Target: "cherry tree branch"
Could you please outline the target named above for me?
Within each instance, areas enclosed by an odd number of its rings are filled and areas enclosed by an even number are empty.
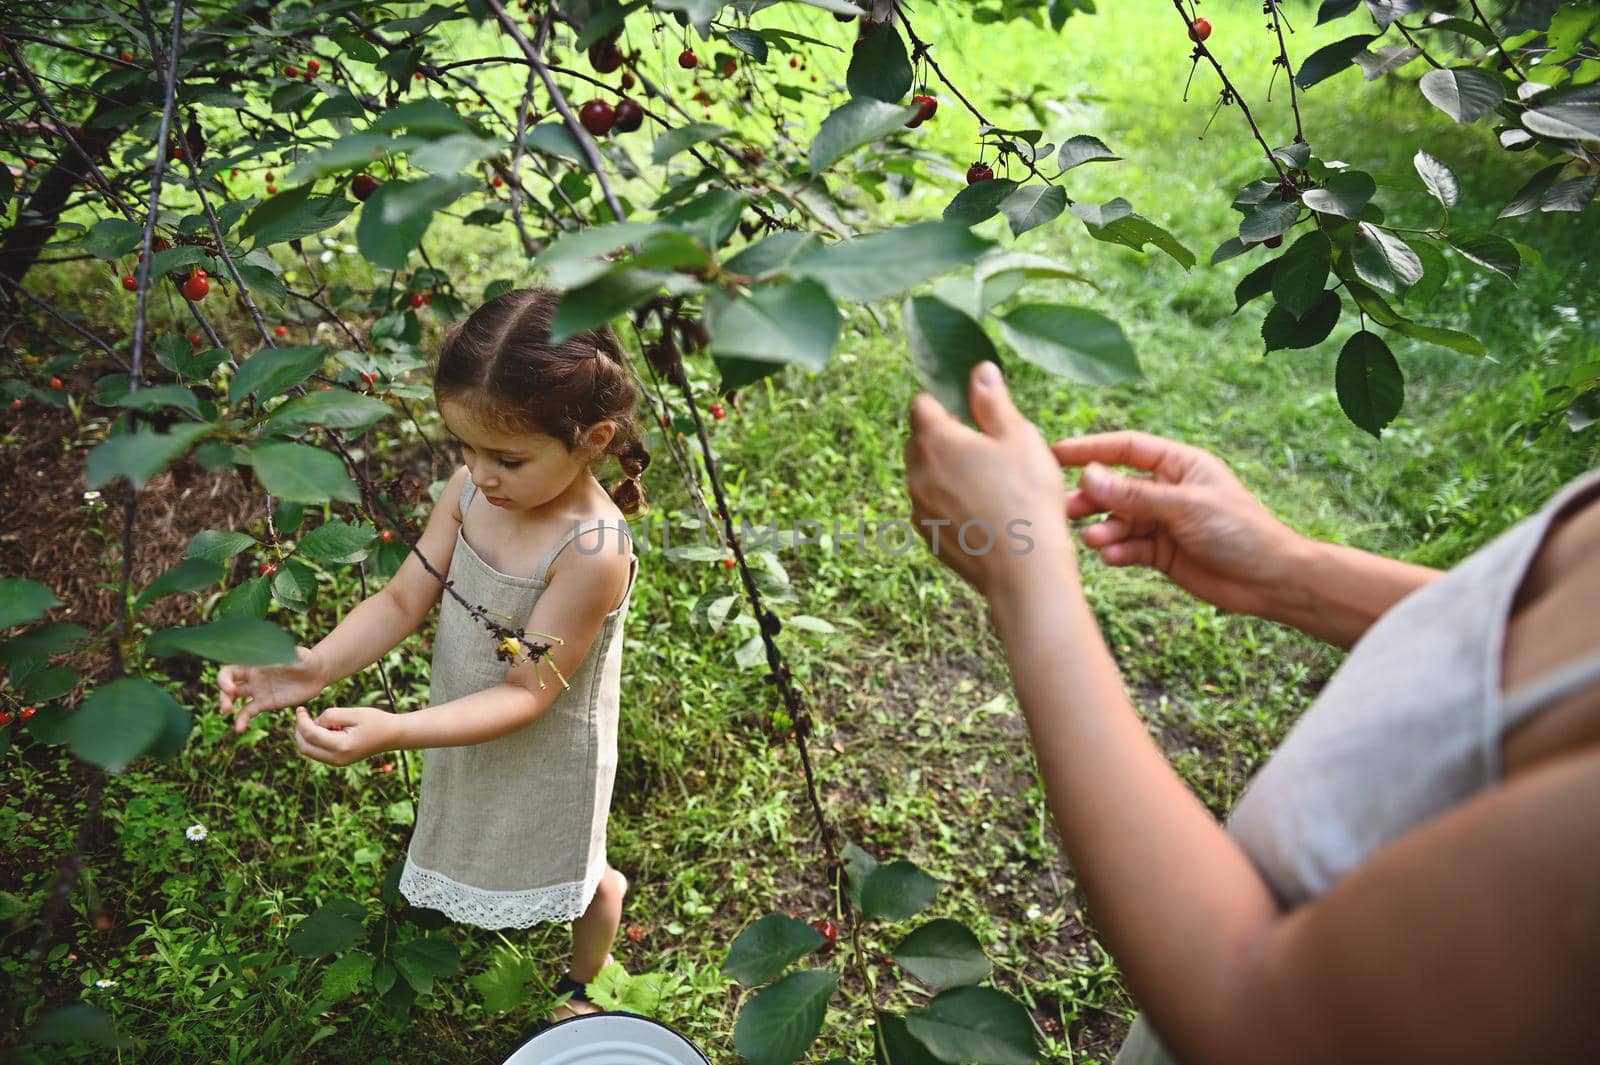
[[[1240,108],[1256,140],[1263,150],[1281,180],[1288,181],[1288,174],[1263,136],[1244,98],[1230,80],[1220,62],[1202,42],[1195,41],[1195,54],[1208,60],[1222,81],[1225,91]],[[1183,6],[1183,0],[1173,0],[1173,4],[1183,21],[1187,31],[1193,24]]]
[[[1298,104],[1296,80],[1287,52],[1285,39],[1282,28],[1282,21],[1279,14],[1279,0],[1265,0],[1271,19],[1272,27],[1276,35],[1279,47],[1279,60],[1285,72],[1289,84],[1291,108],[1294,117],[1296,130],[1295,143],[1305,143],[1305,139],[1301,114]]]

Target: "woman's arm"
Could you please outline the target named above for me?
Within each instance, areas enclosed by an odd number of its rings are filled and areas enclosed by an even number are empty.
[[[621,599],[631,571],[628,553],[618,550],[616,529],[587,530],[574,542],[584,549],[563,552],[526,625],[528,640],[549,643],[541,634],[548,633],[563,638],[543,660],[537,662],[524,657],[509,670],[501,683],[482,691],[424,709],[398,715],[371,708],[332,708],[313,719],[302,707],[297,712],[297,742],[305,755],[332,765],[346,765],[384,750],[463,746],[490,741],[525,727],[545,712],[565,688],[556,673],[571,680],[586,657],[615,603]],[[481,638],[493,639],[486,631]]]
[[[1255,499],[1219,458],[1201,449],[1142,432],[1124,431],[1064,439],[1051,447],[1062,466],[1084,467],[1079,487],[1068,495],[1067,514],[1071,519],[1106,513],[1106,519],[1083,530],[1082,541],[1111,565],[1144,565],[1157,568],[1186,590],[1225,610],[1262,616],[1348,649],[1389,607],[1438,575],[1436,570],[1391,560],[1347,547],[1311,541],[1293,532]],[[1112,472],[1107,466],[1128,466],[1149,476],[1130,476]]]
[[[1055,821],[1095,918],[1136,995],[1178,1060],[1195,1063],[1590,1061],[1600,1049],[1600,1014],[1588,1000],[1600,971],[1600,820],[1600,750],[1594,748],[1528,773],[1419,828],[1357,869],[1325,897],[1285,915],[1248,859],[1171,770],[1136,715],[1082,593],[1069,541],[1048,542],[1033,556],[945,557],[985,595],[1006,650]],[[907,476],[915,511],[954,522],[1026,519],[1047,531],[1066,499],[1038,456],[1044,444],[998,385],[975,387],[972,404],[982,432],[972,434],[923,395],[913,405]]]

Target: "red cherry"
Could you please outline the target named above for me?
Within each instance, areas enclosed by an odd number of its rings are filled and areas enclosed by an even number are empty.
[[[126,290],[131,292],[137,290],[138,286],[137,280],[133,274],[129,273],[124,275],[121,280],[122,287]]]
[[[375,384],[377,377],[376,372],[367,371],[360,374],[361,379],[369,385]]]
[[[625,72],[619,82],[620,86],[624,91],[631,90],[637,82],[634,76],[631,72]]]
[[[686,69],[694,69],[698,64],[698,58],[692,50],[686,49],[678,56],[678,63],[681,68]]]
[[[236,179],[240,176],[240,172],[237,168],[233,168],[230,172],[230,179]]]
[[[207,278],[202,274],[196,273],[184,282],[182,289],[186,298],[192,301],[203,300],[209,291],[209,284]]]
[[[270,183],[275,182],[275,173],[269,170],[264,176],[265,182]]]
[[[277,191],[276,185],[268,184],[265,191],[266,191],[268,195],[275,195]]]
[[[830,920],[826,918],[820,918],[811,922],[811,925],[825,941],[821,949],[825,953],[832,949],[838,938],[839,931],[836,925]]]
[[[665,415],[658,416],[659,427],[666,428],[670,426],[670,419]],[[14,409],[18,409],[22,401],[16,400],[13,405]]]
[[[621,132],[632,132],[638,130],[644,121],[645,115],[642,106],[632,99],[624,98],[617,105],[615,109],[615,128]]]
[[[614,39],[597,42],[591,45],[588,50],[588,56],[591,66],[598,72],[603,74],[614,72],[623,65],[624,57]]]
[[[299,76],[300,72],[296,66],[292,65],[287,65],[283,71],[283,75],[287,78],[295,78]]]
[[[59,377],[53,377],[49,379],[48,386],[54,390],[61,390],[63,387],[63,383]]]
[[[643,930],[638,924],[630,924],[627,929],[626,934],[629,941],[636,943],[642,939],[644,934]]]
[[[724,62],[721,68],[721,73],[725,76],[732,76],[737,72],[738,66],[737,60],[730,58]]]
[[[192,270],[192,274],[202,278],[206,278],[209,276],[207,272],[204,268],[197,267]]]
[[[25,721],[32,717],[36,712],[36,707],[30,706],[25,706],[20,709],[19,714],[20,719]]]
[[[24,406],[24,401],[20,398],[16,398],[11,401],[10,408],[14,411],[22,410]]]
[[[188,339],[192,346],[198,347],[202,345],[204,339],[198,334],[189,334]]]
[[[0,727],[6,727],[12,724],[13,718],[11,714],[0,710]]]
[[[273,333],[276,337],[281,338],[287,335],[287,328],[281,324],[274,327]]]
[[[432,291],[424,291],[422,294],[424,306],[431,306],[432,298]]]
[[[904,124],[910,128],[915,128],[934,116],[937,110],[938,102],[934,97],[926,95],[915,95],[912,102],[918,105],[919,111],[912,119]]]
[[[380,773],[386,774],[394,772],[394,763],[390,762],[385,762],[380,767]]]
[[[358,200],[365,201],[380,187],[381,182],[369,174],[362,173],[357,175],[351,180],[350,187],[352,193]]]
[[[597,100],[584,104],[579,113],[580,122],[591,135],[598,137],[608,134],[616,121],[616,110],[609,104]]]
[[[1212,31],[1211,25],[1207,19],[1201,17],[1196,19],[1190,24],[1189,35],[1191,40],[1199,43],[1208,39]]]
[[[503,180],[499,175],[495,175],[491,181],[491,185],[496,188],[503,186]]]
[[[971,185],[979,182],[993,180],[995,176],[993,169],[988,165],[980,162],[972,165],[967,172],[967,183]]]
[[[320,70],[321,64],[316,58],[312,58],[307,61],[306,68],[308,74],[315,74]]]
[[[269,576],[275,574],[277,567],[275,562],[264,562],[259,567],[259,574],[263,576]]]
[[[726,415],[725,408],[719,403],[713,403],[709,409],[710,413],[715,420],[722,420]]]
[[[413,81],[420,81],[424,79],[424,75],[421,71],[417,71],[413,73]]]
[[[389,530],[386,529],[381,531],[380,538],[384,543],[389,543],[393,541],[393,533]]]
[[[122,62],[131,62],[133,58],[132,53],[126,50],[124,50],[119,53],[119,57]]]
[[[412,293],[409,298],[409,303],[412,308],[421,308],[425,303],[424,294],[420,293]]]
[[[725,558],[721,560],[722,566],[726,569],[734,569],[737,565],[736,560],[731,558]]]
[[[1265,239],[1262,243],[1269,249],[1275,249],[1282,246],[1284,239],[1282,235],[1275,235]]]

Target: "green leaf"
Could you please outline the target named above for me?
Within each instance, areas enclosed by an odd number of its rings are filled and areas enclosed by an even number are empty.
[[[67,651],[75,644],[88,636],[88,630],[74,623],[56,622],[38,627],[0,643],[0,664],[9,664],[26,657],[42,657]]]
[[[436,139],[457,134],[476,134],[474,128],[449,106],[437,98],[431,96],[401,104],[388,110],[375,121],[370,128],[374,133],[402,129],[409,133],[430,139]]]
[[[337,521],[328,521],[304,536],[298,544],[298,551],[312,560],[326,565],[337,564],[353,564],[364,560],[369,553],[368,548],[377,535],[369,525],[354,525]]]
[[[110,1047],[122,1047],[130,1045],[130,1041],[120,1035],[111,1016],[98,1007],[80,1002],[55,1009],[44,1016],[29,1028],[26,1034],[26,1042],[60,1045],[75,1044],[93,1044]]]
[[[1027,231],[1047,223],[1057,217],[1065,210],[1067,197],[1064,187],[1053,185],[1024,185],[1016,190],[1000,204],[1000,210],[1008,220],[1013,236],[1018,236]]]
[[[880,1044],[874,1046],[874,1065],[942,1065],[939,1059],[933,1056],[923,1044],[910,1034],[903,1017],[878,1011],[876,1019]]]
[[[146,639],[145,650],[154,657],[166,657],[180,653],[192,654],[217,662],[251,666],[283,665],[298,662],[294,640],[276,625],[252,618],[226,618],[198,626],[161,629]]]
[[[25,701],[39,703],[55,700],[71,692],[83,678],[75,671],[59,667],[51,667],[28,674],[25,680],[19,683]]]
[[[1105,143],[1098,138],[1090,135],[1078,135],[1070,138],[1062,144],[1058,157],[1058,164],[1061,171],[1065,172],[1085,163],[1099,161],[1118,161],[1122,158],[1114,154]]]
[[[267,424],[274,426],[305,426],[320,425],[328,428],[360,431],[374,426],[394,413],[386,402],[376,397],[353,392],[346,389],[335,388],[328,391],[316,391],[291,399],[274,410]]]
[[[756,286],[747,298],[734,298],[718,288],[705,299],[706,322],[714,355],[803,366],[815,371],[825,368],[840,334],[840,315],[824,287],[812,280]]]
[[[391,154],[405,152],[427,142],[423,138],[372,132],[365,132],[339,137],[326,146],[310,153],[294,166],[285,179],[288,184],[299,187],[289,189],[268,199],[256,213],[266,211],[268,206],[290,197],[295,198],[265,217],[275,217],[287,211],[293,202],[302,202],[310,196],[313,181],[352,170],[365,170],[374,166]],[[255,221],[253,217],[240,232],[246,236],[264,223]]]
[[[845,865],[847,897],[858,910],[861,906],[861,892],[866,879],[879,864],[874,857],[854,843],[846,843],[840,853]]]
[[[726,136],[733,132],[730,128],[714,123],[696,122],[670,130],[656,139],[652,152],[652,162],[657,165],[665,164],[679,153],[696,144]]]
[[[1428,192],[1446,208],[1454,206],[1459,198],[1459,182],[1450,168],[1445,164],[1419,148],[1414,158],[1414,165]],[[1356,217],[1351,214],[1344,217]]]
[[[287,945],[290,950],[304,957],[322,957],[348,949],[360,940],[364,933],[365,909],[360,903],[348,898],[336,896],[300,923],[288,936]]]
[[[1142,374],[1132,346],[1117,323],[1095,311],[1062,305],[1026,304],[1015,308],[1001,319],[1003,336],[1025,359],[1057,375],[1088,384],[1113,384],[1140,378]]]
[[[1376,182],[1369,174],[1359,171],[1342,171],[1329,178],[1324,187],[1308,190],[1302,195],[1305,205],[1322,214],[1330,214],[1349,219],[1359,219],[1362,210],[1376,192]]]
[[[1471,123],[1494,110],[1505,98],[1505,90],[1500,79],[1480,69],[1465,67],[1430,70],[1420,78],[1419,87],[1428,100],[1459,123]]]
[[[1301,204],[1294,202],[1283,202],[1274,200],[1256,206],[1241,221],[1239,233],[1240,239],[1247,243],[1257,243],[1285,233],[1293,226],[1299,215]]]
[[[528,149],[571,162],[586,170],[592,169],[575,136],[564,122],[557,120],[536,125],[524,136],[524,144]]]
[[[85,251],[99,259],[112,259],[130,254],[142,245],[144,227],[134,222],[119,218],[104,218],[94,224],[78,243]]]
[[[363,206],[357,228],[357,243],[362,255],[375,265],[387,269],[403,269],[411,251],[420,245],[436,211],[448,206],[478,184],[471,177],[455,177],[433,177],[413,182],[390,181],[381,185]]]
[[[1423,273],[1422,263],[1416,254],[1402,238],[1384,229],[1364,222],[1357,224],[1352,260],[1357,275],[1368,284],[1397,296],[1422,279]]]
[[[583,286],[567,290],[563,295],[553,317],[550,332],[551,343],[558,343],[580,332],[600,326],[631,309],[657,293],[663,284],[663,276],[655,272],[623,268],[617,269]]]
[[[330,1005],[338,1004],[369,987],[376,958],[364,951],[352,950],[337,959],[325,969],[316,1001]]]
[[[247,580],[227,592],[218,602],[216,609],[217,617],[242,617],[265,618],[271,603],[270,582],[266,577],[256,577]]]
[[[973,933],[957,921],[939,918],[920,926],[903,939],[893,952],[893,959],[914,976],[936,991],[952,987],[974,984],[988,977],[993,967]]]
[[[662,216],[659,221],[677,229],[696,240],[707,249],[717,248],[732,235],[748,202],[747,197],[729,190],[719,189],[707,192]]]
[[[734,1033],[734,1047],[752,1065],[793,1065],[803,1057],[820,1032],[825,1015],[827,1003],[837,987],[838,978],[834,973],[816,970],[804,970],[792,973],[753,996],[740,1011]]]
[[[725,5],[725,0],[652,0],[652,8],[656,10],[680,11],[703,39],[709,36],[711,22]]]
[[[185,558],[161,574],[140,592],[133,605],[133,610],[137,612],[150,603],[168,595],[195,591],[218,583],[223,579],[224,571],[220,562],[197,558]]]
[[[45,585],[26,578],[0,578],[0,632],[13,627],[42,618],[49,609],[63,604]]]
[[[1026,1009],[1013,998],[993,989],[981,987],[963,987],[937,995],[924,1009],[906,1015],[906,1024],[909,1031],[937,1057],[946,1062],[969,1062],[978,1065],[1032,1065],[1037,1056],[1033,1028]]]
[[[1106,242],[1120,244],[1141,252],[1147,243],[1153,243],[1187,270],[1194,265],[1195,259],[1193,253],[1164,228],[1133,212],[1130,203],[1119,197],[1098,206],[1082,203],[1072,205],[1071,212],[1083,221],[1092,238]]]
[[[1280,260],[1274,259],[1262,264],[1240,281],[1235,290],[1236,306],[1235,313],[1253,300],[1272,291],[1273,278]]]
[[[170,695],[150,681],[134,677],[124,677],[98,687],[70,717],[65,729],[66,740],[76,757],[116,773],[148,749],[161,734],[172,710],[183,712]]]
[[[1422,241],[1412,246],[1423,265],[1423,279],[1406,291],[1404,299],[1407,303],[1422,307],[1427,306],[1441,291],[1450,274],[1450,265],[1443,253],[1433,241]]]
[[[884,21],[872,28],[855,44],[847,74],[847,88],[853,97],[874,99],[892,104],[902,99],[911,89],[913,82],[913,71],[903,40],[893,23]]]
[[[815,177],[844,157],[859,148],[903,128],[905,123],[918,112],[917,106],[903,107],[867,97],[856,97],[824,118],[810,149],[809,174]]]
[[[790,273],[820,281],[837,301],[867,301],[895,296],[934,277],[976,260],[992,243],[974,235],[964,226],[947,221],[917,223],[817,248],[793,262]]]
[[[1327,45],[1317,50],[1307,57],[1295,78],[1296,84],[1302,89],[1306,89],[1348,68],[1359,54],[1377,37],[1373,35],[1355,35]]]
[[[745,987],[753,988],[772,980],[792,963],[824,946],[825,940],[812,926],[803,921],[781,914],[768,914],[746,927],[733,942],[723,970]]]
[[[460,960],[458,949],[449,940],[433,935],[404,942],[390,957],[400,974],[418,994],[428,994],[434,979],[452,976],[459,970]]]
[[[215,530],[204,530],[192,538],[185,551],[185,557],[223,562],[235,556],[240,552],[256,545],[257,541],[250,535],[242,532]]]
[[[119,477],[126,477],[137,489],[213,430],[213,426],[205,424],[180,424],[165,434],[141,429],[111,437],[90,450],[86,465],[86,483],[88,488],[97,489]]]
[[[262,349],[241,364],[229,383],[228,401],[236,405],[252,394],[260,401],[276,397],[303,383],[323,365],[329,351],[326,344]]]
[[[730,29],[724,35],[725,39],[738,50],[752,57],[759,63],[765,63],[769,56],[769,47],[765,39],[755,32],[742,29]]]
[[[463,133],[444,137],[415,148],[409,156],[414,166],[437,176],[454,176],[476,163],[500,151],[502,146],[497,142],[474,134]]]
[[[1000,205],[1019,187],[1019,183],[1010,179],[997,178],[968,185],[959,192],[946,207],[942,214],[944,220],[971,227],[992,217],[1000,210]]]
[[[585,285],[613,269],[615,264],[605,258],[662,231],[665,225],[659,222],[621,222],[592,227],[564,234],[543,250],[534,260],[534,265],[548,271],[551,285],[564,289]]]
[[[908,861],[899,860],[879,865],[869,873],[862,887],[862,914],[864,918],[897,921],[909,919],[929,906],[945,885]]]
[[[1488,233],[1453,234],[1449,239],[1451,246],[1466,259],[1475,264],[1503,276],[1514,285],[1522,264],[1521,256],[1513,244],[1504,238]]]
[[[1578,213],[1584,211],[1600,189],[1600,175],[1573,177],[1553,184],[1540,198],[1539,211],[1544,212],[1567,212]]]
[[[360,494],[340,459],[331,453],[298,443],[277,443],[250,448],[248,459],[263,487],[269,492],[286,502],[321,503],[331,500],[354,503],[359,501]]]
[[[354,208],[354,202],[343,196],[312,196],[302,200],[295,209],[263,224],[255,232],[255,247],[263,247],[309,236],[335,226],[344,220]]]
[[[263,299],[275,304],[282,304],[287,295],[287,289],[281,278],[271,270],[263,266],[246,262],[235,262],[238,270],[252,294],[258,299]]]
[[[1342,303],[1336,290],[1328,290],[1312,310],[1302,317],[1297,317],[1281,306],[1274,305],[1263,322],[1262,335],[1268,352],[1283,349],[1306,349],[1321,343],[1330,335],[1342,312]]]
[[[492,1014],[505,1012],[523,1006],[528,998],[528,986],[537,975],[532,959],[521,957],[504,948],[499,948],[487,971],[469,978],[469,982],[482,997],[485,1011]]]
[[[1498,213],[1497,219],[1522,216],[1539,209],[1543,197],[1555,183],[1560,174],[1567,167],[1568,160],[1562,159],[1539,170],[1521,187],[1507,206]]]
[[[775,233],[747,247],[722,264],[728,273],[758,278],[783,271],[796,259],[818,247],[820,242],[814,234],[786,230]]]
[[[935,297],[923,296],[906,300],[902,312],[902,322],[919,380],[944,408],[971,424],[973,420],[969,404],[969,382],[972,368],[984,360],[999,361],[993,345],[976,320],[950,304]]]
[[[1524,112],[1521,117],[1522,125],[1532,132],[1561,140],[1584,141],[1600,140],[1600,86],[1589,85],[1558,96],[1542,96],[1537,99],[1538,105]]]
[[[1374,333],[1364,330],[1351,335],[1341,350],[1336,369],[1336,389],[1341,408],[1355,425],[1377,438],[1399,412],[1403,404],[1404,382],[1400,367],[1385,342]]]
[[[272,598],[293,610],[303,611],[309,608],[316,592],[316,575],[307,565],[297,560],[291,559],[282,564],[272,579],[271,588]]]
[[[1332,246],[1328,236],[1314,229],[1298,239],[1280,259],[1272,281],[1272,292],[1277,303],[1294,316],[1299,317],[1307,313],[1321,300],[1331,266]]]

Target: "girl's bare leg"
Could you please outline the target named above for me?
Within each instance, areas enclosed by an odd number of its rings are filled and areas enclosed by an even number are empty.
[[[622,904],[629,884],[620,872],[608,866],[585,913],[573,923],[573,956],[569,969],[570,976],[579,983],[588,984],[612,960],[609,953],[621,923]],[[596,1007],[580,1002],[570,1002],[556,1010],[557,1017],[596,1011]]]

